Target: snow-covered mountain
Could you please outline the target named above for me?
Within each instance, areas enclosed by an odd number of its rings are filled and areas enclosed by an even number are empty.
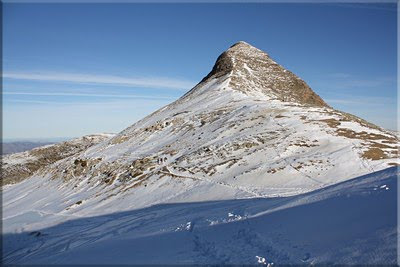
[[[225,200],[221,203],[241,203],[235,199],[277,197],[269,203],[280,203],[286,199],[297,201],[296,196],[326,187],[399,164],[398,154],[399,141],[396,135],[352,115],[332,109],[301,79],[275,62],[264,52],[244,42],[239,42],[223,53],[217,60],[211,72],[191,90],[179,99],[144,118],[113,137],[40,169],[31,177],[17,184],[4,186],[3,215],[4,232],[8,234],[30,232],[59,224],[71,219],[137,210],[157,204]],[[210,221],[218,209],[227,210],[225,204],[206,211]],[[148,215],[138,212],[139,216],[149,216],[164,223],[165,216],[153,217],[151,207]],[[209,208],[202,204],[181,204],[189,211],[192,207]],[[124,230],[117,230],[104,236],[98,236],[99,240],[110,238]],[[167,219],[191,228],[181,220]],[[223,251],[217,251],[216,259],[221,259]],[[72,246],[79,246],[86,242],[81,240]],[[27,253],[26,263],[34,255]],[[198,249],[211,250],[201,245]],[[279,262],[289,262],[284,260],[277,256]],[[63,248],[69,251],[70,243]],[[7,259],[15,259],[13,253]]]
[[[89,203],[97,203],[103,211],[110,199],[129,198],[127,209],[143,207],[155,203],[210,200],[269,196],[288,196],[310,191],[397,164],[398,138],[391,133],[351,115],[332,109],[300,79],[273,61],[267,54],[241,41],[231,47],[219,57],[211,73],[179,100],[155,112],[108,140],[43,170],[39,176],[65,181],[65,189],[74,193],[90,191],[94,194],[82,196],[82,208]]]

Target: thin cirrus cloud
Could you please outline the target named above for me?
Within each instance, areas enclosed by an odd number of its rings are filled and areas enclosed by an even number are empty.
[[[347,78],[351,77],[351,75],[346,73],[332,73],[327,75],[329,76],[327,77],[336,78]]]
[[[82,93],[56,93],[28,92],[3,92],[3,95],[19,95],[40,96],[64,96],[85,97],[94,97],[121,98],[125,98],[150,99],[173,99],[176,97],[163,96],[147,95],[143,95],[121,94],[112,94]]]
[[[367,79],[354,76],[354,75],[346,73],[332,73],[326,76],[331,79],[331,86],[338,88],[344,89],[349,88],[371,88],[385,86],[389,84],[393,84],[396,80],[396,78],[394,77],[383,77],[367,78]]]
[[[186,90],[192,88],[195,83],[191,81],[180,79],[161,77],[126,77],[110,75],[77,74],[75,73],[56,73],[42,72],[38,73],[16,72],[9,72],[2,75],[3,78],[19,80],[44,81],[55,82],[64,82],[73,83],[105,85],[124,86],[150,88],[162,88],[178,90]]]
[[[388,97],[359,97],[356,99],[354,99],[350,96],[341,96],[343,97],[333,98],[326,98],[325,101],[331,104],[353,105],[358,105],[366,107],[367,106],[377,106],[384,105],[382,106],[394,105],[396,104],[395,99]]]
[[[145,98],[147,99],[141,99],[140,101],[133,99],[133,103],[132,100],[125,99],[117,100],[97,101],[93,102],[93,101],[82,102],[70,101],[63,101],[63,102],[52,100],[26,100],[14,99],[7,101],[10,103],[16,103],[23,104],[24,108],[31,104],[37,106],[35,105],[40,105],[40,109],[47,109],[46,105],[47,106],[54,106],[51,108],[59,108],[67,106],[69,108],[73,107],[75,109],[81,107],[88,108],[92,107],[101,106],[104,110],[105,106],[107,109],[118,108],[129,108],[134,102],[133,106],[137,106],[139,104],[144,104],[155,103],[161,105],[165,105],[168,101],[161,99]],[[16,108],[18,106],[12,105],[13,108]]]

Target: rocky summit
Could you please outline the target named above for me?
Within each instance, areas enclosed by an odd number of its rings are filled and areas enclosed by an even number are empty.
[[[210,80],[229,74],[231,79],[229,83],[230,88],[250,95],[258,93],[261,93],[282,101],[294,102],[316,106],[328,106],[305,82],[291,72],[287,70],[270,58],[268,54],[252,46],[245,42],[241,41],[232,46],[226,51],[219,56],[211,72],[203,79],[199,85]]]

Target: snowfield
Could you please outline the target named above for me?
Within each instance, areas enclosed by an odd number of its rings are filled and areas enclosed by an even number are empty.
[[[397,257],[396,207],[397,197],[397,167],[391,168],[370,174],[309,193],[296,196],[264,199],[259,198],[186,203],[174,203],[157,205],[141,209],[119,212],[117,208],[114,213],[99,216],[79,217],[45,213],[33,210],[25,210],[20,206],[13,206],[15,216],[8,216],[6,211],[3,221],[6,231],[3,236],[4,248],[3,256],[5,263],[12,264],[201,264],[332,264],[395,264]],[[62,222],[48,227],[40,227],[43,217],[51,221],[53,217],[63,217]],[[6,208],[13,203],[4,203]],[[25,227],[29,224],[36,227]]]

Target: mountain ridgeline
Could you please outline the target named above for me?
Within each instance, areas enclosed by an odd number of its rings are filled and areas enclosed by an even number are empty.
[[[349,114],[331,108],[302,80],[276,63],[264,52],[244,42],[238,42],[222,54],[209,74],[191,90],[179,99],[147,116],[116,135],[90,136],[7,156],[3,168],[3,208],[4,261],[8,264],[212,264],[293,264],[297,265],[332,264],[396,264],[397,247],[396,204],[398,170],[394,166],[400,163],[398,156],[399,142],[397,135]]]
[[[182,201],[213,200],[252,197],[290,196],[314,190],[398,164],[398,139],[396,135],[352,115],[335,110],[328,105],[301,79],[272,60],[268,54],[244,42],[239,42],[220,55],[210,73],[191,90],[179,99],[144,118],[118,134],[61,159],[45,167],[38,168],[34,176],[63,182],[63,189],[74,193],[85,192],[78,205],[60,203],[60,209],[84,209],[87,203],[99,203],[91,207],[105,211],[118,199],[127,198],[131,200],[119,203],[125,208],[137,208],[159,203]]]

